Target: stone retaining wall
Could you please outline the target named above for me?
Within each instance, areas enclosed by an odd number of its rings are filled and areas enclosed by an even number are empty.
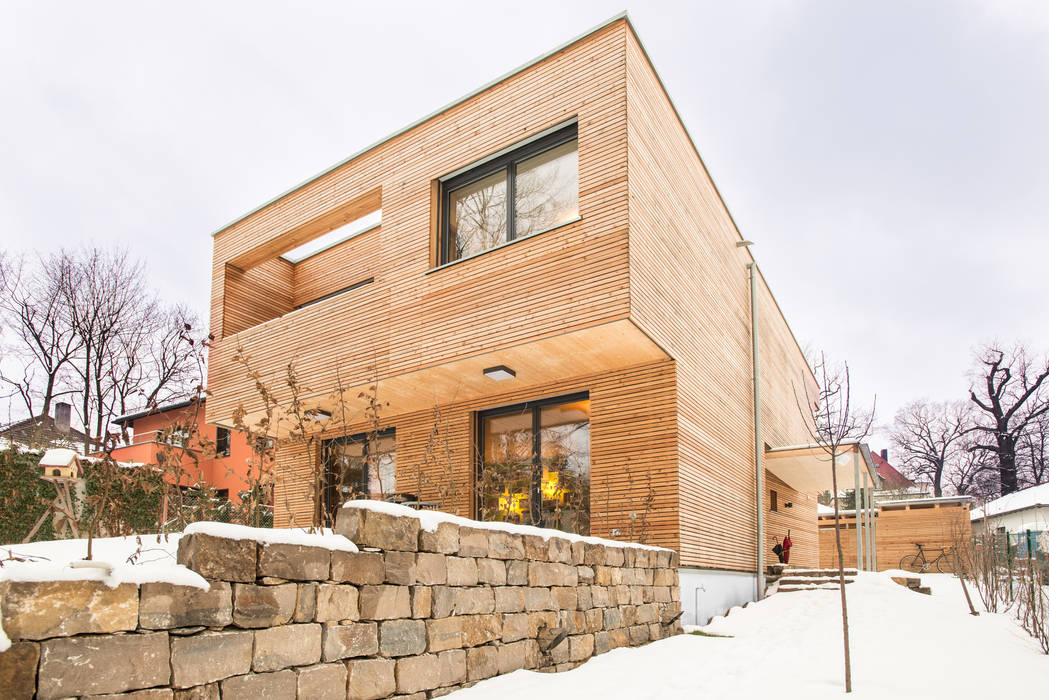
[[[6,582],[0,585],[3,626],[13,645],[0,655],[0,693],[13,698],[116,697],[139,698],[289,698],[375,700],[383,698],[435,698],[493,676],[523,668],[550,671],[566,670],[612,648],[642,644],[681,632],[676,552],[582,542],[441,523],[433,533],[420,529],[419,519],[357,508],[343,508],[336,530],[360,546],[360,553],[223,538],[197,533],[186,535],[179,542],[178,561],[210,580],[210,590],[160,583],[122,584],[113,589],[95,581]]]

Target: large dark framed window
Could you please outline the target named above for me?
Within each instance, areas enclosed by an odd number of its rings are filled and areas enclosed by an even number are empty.
[[[384,499],[396,492],[396,438],[394,429],[390,428],[377,434],[357,434],[327,440],[323,443],[324,475],[324,498],[326,509],[333,521],[338,508],[346,501],[357,499]]]
[[[578,132],[576,123],[572,123],[441,182],[440,264],[473,256],[500,245],[560,226],[578,218]]]
[[[478,487],[477,509],[480,520],[508,522],[554,528],[580,534],[590,534],[590,401],[587,392],[495,409],[478,414],[479,458],[477,479]]]

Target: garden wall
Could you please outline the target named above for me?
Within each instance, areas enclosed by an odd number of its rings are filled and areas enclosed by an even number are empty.
[[[5,697],[59,698],[68,696],[155,698],[335,698],[435,698],[489,677],[522,669],[564,671],[612,648],[642,644],[681,632],[676,552],[606,541],[574,539],[551,530],[509,531],[460,519],[436,521],[433,513],[414,514],[349,506],[340,512],[337,529],[363,551],[351,552],[294,544],[270,544],[200,533],[185,534],[179,543],[178,560],[210,582],[209,590],[163,583],[121,584],[112,589],[99,581],[7,581],[0,584],[3,626],[13,645],[0,655],[0,687]]]

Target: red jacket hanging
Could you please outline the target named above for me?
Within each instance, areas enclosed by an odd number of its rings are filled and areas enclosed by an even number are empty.
[[[788,532],[782,543],[782,557],[783,563],[789,563],[790,554],[790,550],[792,546],[792,541],[790,537],[790,532],[788,529]]]

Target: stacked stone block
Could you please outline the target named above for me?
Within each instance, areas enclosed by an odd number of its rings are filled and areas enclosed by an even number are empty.
[[[439,697],[487,678],[521,669],[562,672],[612,648],[640,645],[680,632],[677,554],[670,551],[571,541],[555,534],[549,538],[442,522],[433,533],[420,529],[418,519],[363,508],[343,508],[336,529],[363,550],[354,552],[190,534],[180,540],[178,561],[210,581],[209,591],[163,583],[123,584],[114,588],[90,581],[0,583],[4,628],[14,644],[0,655],[0,685],[7,697],[248,698],[334,698],[345,700]]]

